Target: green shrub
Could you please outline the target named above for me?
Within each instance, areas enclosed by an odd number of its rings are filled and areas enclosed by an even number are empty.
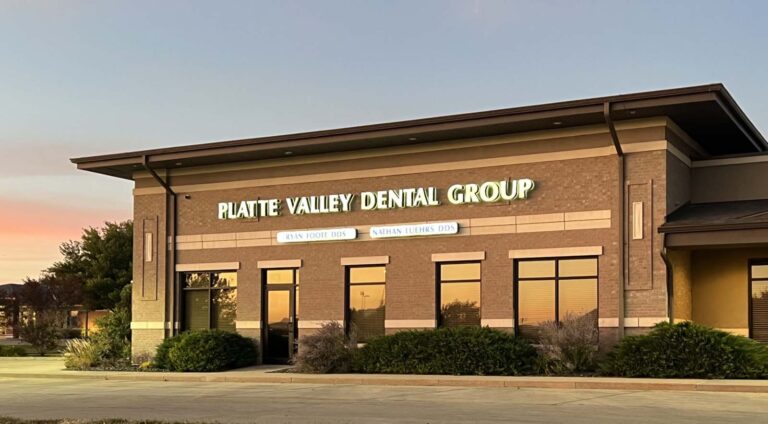
[[[363,347],[357,350],[354,360],[354,369],[360,372],[373,373],[476,375],[518,375],[531,373],[537,356],[535,348],[526,341],[510,334],[488,328],[468,327],[405,331],[372,339]]]
[[[21,338],[29,343],[33,346],[37,353],[43,356],[47,353],[58,348],[58,343],[61,338],[61,334],[59,328],[50,320],[40,318],[27,322],[21,326]]]
[[[0,357],[20,357],[27,356],[27,351],[21,346],[0,346]]]
[[[258,359],[258,352],[254,341],[238,334],[219,330],[205,330],[203,331],[191,331],[175,336],[178,340],[169,343],[165,357],[161,359],[165,369],[173,371],[211,372],[243,367],[255,364]]]
[[[98,365],[104,366],[127,365],[130,361],[131,348],[130,335],[130,311],[126,308],[118,308],[96,321],[99,330],[92,335],[91,340],[99,358]]]
[[[632,377],[677,378],[768,378],[768,347],[750,339],[688,322],[676,324],[664,323],[659,324],[647,335],[625,337],[609,355],[603,365],[603,373],[610,375]]]
[[[597,369],[598,339],[597,317],[596,312],[578,316],[568,313],[560,322],[550,321],[543,324],[539,327],[537,349],[540,355],[537,365],[537,371],[542,374],[553,375],[563,375],[592,372]]]
[[[174,337],[166,338],[161,343],[156,349],[155,355],[152,360],[152,368],[162,369],[167,370],[171,370],[171,366],[169,358],[169,353],[172,348],[182,339],[179,335]]]
[[[89,340],[81,339],[73,339],[71,340],[67,340],[64,351],[65,365],[66,369],[87,370],[100,364],[99,352],[97,346]]]
[[[295,371],[306,373],[333,373],[346,372],[350,370],[354,351],[356,347],[355,337],[347,337],[342,325],[334,321],[326,323],[313,335],[301,337],[299,351],[294,359]]]

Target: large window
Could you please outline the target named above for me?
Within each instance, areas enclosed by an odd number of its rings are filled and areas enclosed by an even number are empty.
[[[561,259],[517,260],[515,274],[516,323],[519,334],[536,339],[539,326],[546,322],[560,322],[567,319],[585,319],[597,325],[597,293],[598,281],[597,258],[565,258]]]
[[[183,312],[184,319],[182,324],[184,330],[194,330],[217,329],[229,331],[235,331],[237,274],[233,272],[198,272],[194,273],[182,273],[180,280],[182,284]]]
[[[768,260],[751,261],[749,276],[750,285],[749,314],[749,333],[751,338],[761,342],[768,342]]]
[[[356,266],[347,268],[347,275],[348,327],[356,333],[358,342],[366,342],[373,337],[384,335],[385,329],[385,292],[386,270],[384,266]]]
[[[439,310],[439,326],[444,327],[473,326],[480,326],[481,322],[480,314],[481,284],[481,266],[479,262],[466,263],[444,263],[438,264],[438,288]]]

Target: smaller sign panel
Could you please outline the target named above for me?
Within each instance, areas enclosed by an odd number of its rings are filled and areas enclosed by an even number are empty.
[[[357,229],[353,228],[333,228],[331,229],[303,230],[301,231],[283,231],[277,233],[277,243],[299,243],[344,240],[352,240],[357,238]]]
[[[458,234],[459,226],[457,222],[439,222],[437,223],[403,225],[381,226],[375,226],[370,228],[370,236],[375,239],[386,238],[396,238],[405,237],[426,236],[441,235]]]

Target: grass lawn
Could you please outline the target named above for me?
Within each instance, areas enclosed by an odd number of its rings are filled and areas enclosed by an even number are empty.
[[[63,419],[43,420],[27,420],[8,417],[0,417],[0,424],[202,424],[201,422],[179,421],[167,421],[145,420],[134,421],[121,419],[110,419],[88,420]]]

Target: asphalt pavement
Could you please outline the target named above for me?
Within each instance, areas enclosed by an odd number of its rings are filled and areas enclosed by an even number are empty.
[[[118,418],[235,423],[471,423],[699,423],[706,422],[729,423],[768,423],[768,393],[727,393],[668,391],[584,390],[449,387],[424,387],[357,385],[227,383],[98,380],[92,379],[0,378],[0,415],[32,419],[66,418],[81,419]]]

